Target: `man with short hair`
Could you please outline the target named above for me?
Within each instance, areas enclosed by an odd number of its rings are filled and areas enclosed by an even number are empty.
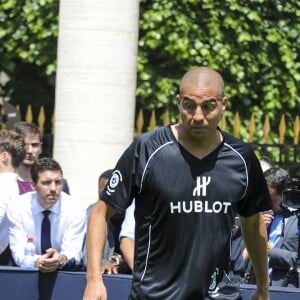
[[[9,222],[9,239],[12,255],[17,265],[21,266],[24,256],[24,247],[28,237],[33,237],[33,241],[36,247],[35,267],[42,272],[52,272],[64,267],[68,262],[76,265],[80,264],[82,257],[82,245],[86,227],[86,209],[83,204],[62,191],[63,173],[59,163],[50,158],[42,158],[35,161],[31,169],[31,175],[34,187],[34,191],[23,194],[18,197],[8,205],[7,215]],[[43,228],[43,224],[46,217],[48,220],[48,232],[47,241],[49,241],[48,246],[44,249],[43,242],[46,237]]]
[[[23,136],[25,141],[26,149],[26,154],[24,159],[18,168],[18,181],[20,195],[27,192],[32,191],[31,176],[31,169],[33,164],[39,157],[42,152],[42,133],[39,128],[35,123],[27,122],[23,122],[14,123],[14,130]],[[63,182],[63,191],[70,194],[68,185],[66,179]]]
[[[22,162],[18,168],[18,182],[19,186],[20,194],[30,191],[32,191],[31,178],[31,168],[34,163],[39,157],[42,151],[42,135],[37,125],[33,123],[27,122],[19,122],[14,124],[14,130],[19,134],[23,135],[25,142],[26,150],[26,154]]]
[[[268,191],[260,165],[251,146],[222,131],[218,126],[227,104],[227,98],[224,94],[224,83],[220,73],[206,67],[197,67],[187,72],[181,81],[177,104],[182,122],[160,128],[140,136],[130,145],[120,158],[108,183],[94,207],[90,217],[87,233],[87,284],[84,295],[84,300],[97,299],[107,300],[106,289],[103,282],[99,263],[105,239],[107,219],[116,212],[123,213],[135,198],[135,237],[133,278],[129,299],[160,299],[169,300],[205,299],[218,282],[228,261],[230,242],[230,237],[236,214],[240,215],[242,230],[245,242],[253,260],[257,277],[257,287],[250,299],[255,300],[269,300],[268,288],[269,284],[267,262],[267,234],[260,212],[271,207]]]
[[[283,191],[291,187],[291,178],[288,172],[282,168],[274,167],[269,169],[264,173],[271,197],[273,208],[272,214],[270,211],[263,214],[263,218],[267,228],[269,239],[268,245],[269,263],[269,273],[272,286],[282,286],[284,281],[286,286],[299,288],[299,282],[298,277],[300,274],[297,274],[296,269],[296,262],[298,258],[298,244],[299,240],[298,223],[298,219],[297,214],[293,214],[293,208],[286,207],[282,206],[283,195]],[[294,268],[292,272],[288,271],[292,268]]]
[[[16,197],[19,193],[17,181],[17,175],[16,171],[21,162],[24,158],[25,154],[25,148],[24,141],[23,137],[19,134],[15,132],[10,130],[2,129],[0,132],[0,265],[6,265],[11,263],[10,258],[10,253],[8,245],[8,225],[6,213],[8,203],[10,202],[12,198]]]

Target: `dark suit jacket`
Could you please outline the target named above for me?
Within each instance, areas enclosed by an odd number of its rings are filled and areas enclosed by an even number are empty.
[[[288,218],[284,227],[284,233],[282,238],[273,248],[269,256],[269,266],[273,269],[272,274],[272,286],[281,286],[282,282],[290,268],[296,265],[298,250],[299,237],[298,232],[298,217],[293,215]],[[298,287],[298,283],[297,274],[292,271],[288,286],[294,287]]]

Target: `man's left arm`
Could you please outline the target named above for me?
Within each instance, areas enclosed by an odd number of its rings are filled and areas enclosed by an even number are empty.
[[[256,292],[252,296],[252,300],[269,300],[268,286],[269,287],[268,263],[267,246],[267,233],[266,228],[261,216],[261,213],[257,213],[249,217],[240,217],[243,237],[250,257],[252,261],[256,277],[256,281],[257,287]]]
[[[81,210],[77,210],[77,214],[75,214],[70,218],[70,222],[64,230],[61,247],[59,253],[64,256],[69,260],[75,258],[76,264],[80,263],[82,258],[82,249],[85,235],[86,231],[86,209],[82,208]]]

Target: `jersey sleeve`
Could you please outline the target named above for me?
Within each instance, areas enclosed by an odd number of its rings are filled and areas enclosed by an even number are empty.
[[[131,203],[137,192],[140,184],[138,166],[139,158],[138,149],[138,143],[136,139],[125,151],[120,158],[117,163],[115,167],[111,177],[102,193],[99,198],[111,206],[118,213],[124,213],[126,209]]]
[[[264,175],[259,162],[253,150],[251,149],[248,154],[250,156],[245,159],[248,175],[248,185],[244,195],[242,199],[238,202],[237,206],[238,212],[241,216],[248,217],[257,213],[261,211],[265,211],[271,209],[272,205],[267,185],[265,180]]]

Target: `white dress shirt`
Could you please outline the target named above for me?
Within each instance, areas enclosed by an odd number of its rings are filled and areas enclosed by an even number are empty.
[[[86,230],[86,207],[79,201],[62,191],[60,196],[56,203],[50,208],[51,212],[49,215],[51,226],[51,242],[52,248],[56,249],[59,253],[66,255],[68,259],[74,258],[78,264],[81,260],[82,256],[82,249],[83,241]],[[43,212],[45,209],[39,203],[37,199],[37,193],[34,191],[19,196],[13,201],[9,203],[7,213],[9,224],[9,242],[13,257],[17,265],[21,265],[24,255],[24,247],[28,237],[32,237],[36,248],[36,260],[41,254],[41,244],[40,240],[41,232],[41,225],[43,218]]]
[[[135,233],[135,220],[134,215],[135,205],[135,201],[134,199],[132,203],[126,210],[125,215],[121,228],[119,236],[119,240],[121,240],[122,237],[127,237],[133,240],[135,240],[134,231]]]
[[[19,194],[19,190],[17,182],[17,174],[12,172],[2,172],[4,173],[0,173],[0,254],[7,248],[9,240],[8,235],[8,222],[6,214],[7,208],[8,203]]]

